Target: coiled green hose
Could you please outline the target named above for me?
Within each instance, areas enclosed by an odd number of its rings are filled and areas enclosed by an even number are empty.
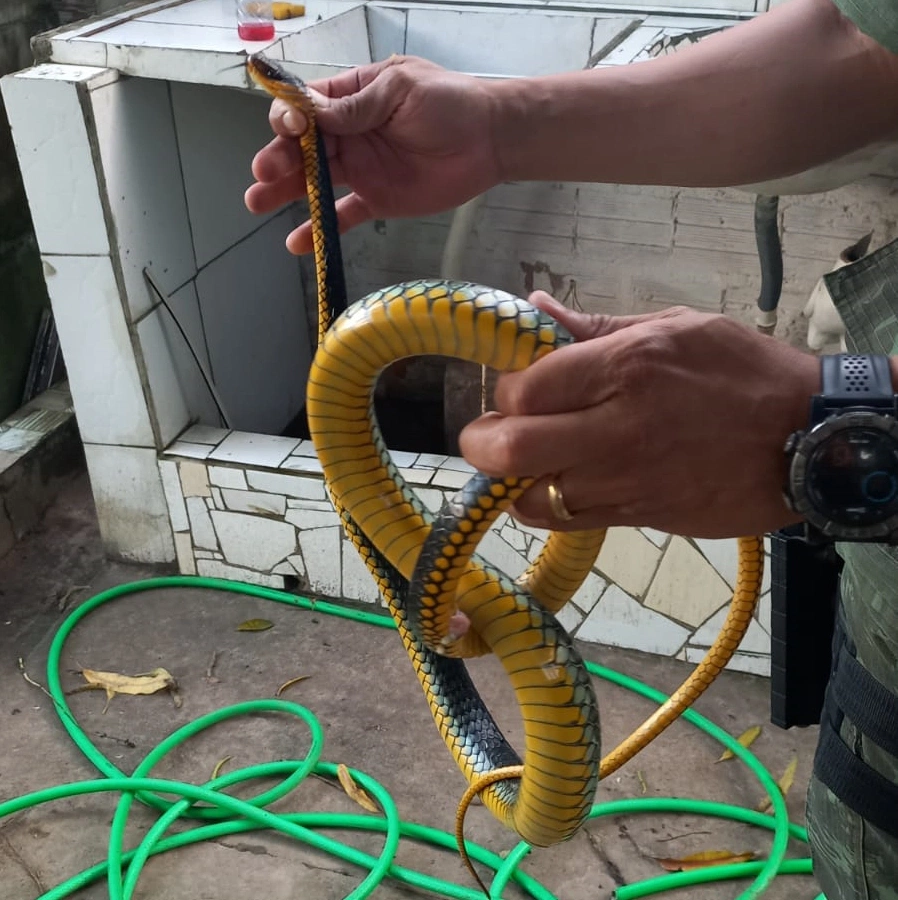
[[[47,686],[64,729],[103,778],[49,788],[0,803],[0,819],[54,800],[94,793],[112,792],[121,794],[111,826],[107,858],[41,895],[37,900],[60,900],[105,877],[110,900],[132,900],[142,869],[151,856],[222,836],[262,829],[275,830],[368,872],[345,900],[364,900],[386,877],[452,900],[480,900],[481,892],[395,864],[395,855],[402,837],[455,851],[454,835],[400,819],[394,801],[382,785],[361,771],[349,770],[355,780],[378,801],[384,816],[312,812],[274,813],[265,808],[295,789],[310,773],[336,777],[337,765],[321,760],[323,732],[315,716],[302,706],[276,698],[241,703],[210,713],[178,729],[151,751],[128,777],[98,750],[73,716],[60,682],[60,659],[65,642],[77,624],[100,606],[123,596],[156,589],[209,589],[244,594],[384,628],[396,627],[389,617],[266,588],[212,578],[173,576],[126,584],[98,594],[77,608],[64,622],[52,641],[47,664]],[[766,860],[669,874],[616,889],[615,900],[633,900],[676,888],[726,879],[753,879],[737,900],[756,900],[778,874],[811,874],[811,859],[785,860],[790,836],[806,844],[806,830],[789,822],[784,799],[771,775],[750,751],[709,720],[689,709],[683,717],[726,747],[752,770],[774,803],[771,817],[739,806],[675,798],[635,799],[598,804],[592,808],[590,818],[651,812],[695,814],[730,819],[774,831],[771,853]],[[151,770],[166,754],[203,730],[228,719],[257,712],[274,712],[296,716],[310,728],[311,745],[305,759],[264,764],[236,770],[200,786],[150,777]],[[511,880],[535,900],[557,900],[552,893],[518,867],[531,848],[520,842],[505,858],[468,842],[470,857],[495,872],[489,896],[497,900]],[[161,814],[137,847],[126,851],[123,844],[128,814],[135,799]],[[322,829],[360,830],[384,834],[383,848],[377,858],[317,832]],[[586,663],[591,674],[661,704],[667,699],[663,694],[631,678],[592,663]],[[246,801],[224,794],[225,787],[273,775],[282,779],[275,787]],[[187,831],[165,836],[172,823],[192,819],[198,823]],[[179,800],[164,800],[159,794],[175,795]]]

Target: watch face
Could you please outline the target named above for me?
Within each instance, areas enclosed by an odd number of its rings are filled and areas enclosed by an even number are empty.
[[[823,440],[809,456],[806,474],[806,488],[809,500],[818,511],[828,518],[847,525],[866,526],[883,522],[898,513],[898,442],[892,434],[871,427],[850,427],[835,432]]]
[[[871,411],[853,410],[829,418],[804,435],[798,435],[790,470],[790,501],[794,509],[805,517],[808,523],[832,538],[851,540],[890,540],[898,531],[898,420]]]

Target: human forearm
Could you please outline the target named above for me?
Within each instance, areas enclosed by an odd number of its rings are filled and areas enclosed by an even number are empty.
[[[833,159],[898,132],[898,58],[857,31],[828,0],[793,0],[770,13],[709,38],[689,50],[638,64],[539,78],[497,82],[492,85],[494,142],[501,172],[507,180],[561,180],[709,186],[746,184],[789,175]]]

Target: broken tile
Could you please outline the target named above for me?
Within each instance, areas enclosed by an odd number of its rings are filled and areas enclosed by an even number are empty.
[[[418,488],[415,492],[422,504],[433,513],[437,513],[441,508],[445,500],[445,496],[443,492],[436,489],[422,488]]]
[[[454,471],[443,469],[438,469],[433,476],[430,483],[436,486],[456,489],[461,488],[468,483],[471,477],[470,473],[462,471]]]
[[[186,429],[184,433],[179,436],[178,440],[190,443],[216,445],[226,438],[230,432],[226,429],[212,427],[200,424],[195,424]]]
[[[326,527],[303,531],[300,535],[300,541],[302,556],[305,561],[309,590],[330,597],[342,597],[341,560],[342,530],[338,527]],[[347,552],[352,548],[346,546]]]
[[[174,533],[174,539],[179,573],[183,575],[196,575],[196,564],[193,552],[193,547],[190,533]]]
[[[349,599],[372,603],[377,603],[380,597],[375,580],[365,565],[361,557],[350,542],[344,542],[342,557],[342,596]]]
[[[233,512],[213,511],[211,517],[225,560],[231,564],[266,572],[296,551],[297,539],[295,528],[288,523],[257,516]]]
[[[298,446],[292,451],[291,456],[318,457],[314,445],[314,443],[310,440],[301,440]]]
[[[666,533],[652,528],[642,528],[639,530],[657,546],[663,548],[667,542],[670,536]]]
[[[284,576],[264,574],[251,569],[241,568],[229,565],[219,560],[211,559],[197,559],[197,570],[199,575],[205,577],[225,579],[282,590],[284,586]]]
[[[455,471],[466,472],[473,475],[477,470],[461,457],[448,457],[440,466],[441,469]]]
[[[448,458],[447,456],[427,453],[421,453],[415,465],[418,467],[426,467],[437,468],[444,465]]]
[[[322,467],[316,456],[291,455],[279,466],[283,470],[298,471],[302,472],[322,474]]]
[[[713,567],[686,539],[675,535],[671,540],[659,566],[645,600],[646,607],[696,627],[731,599],[732,591]]]
[[[497,529],[501,537],[517,551],[522,554],[526,554],[527,546],[527,539],[523,532],[522,532],[510,524],[506,524],[505,526]]]
[[[202,497],[187,497],[186,502],[187,510],[190,523],[193,543],[195,547],[204,549],[219,550],[218,543],[206,505]]]
[[[574,634],[584,618],[584,613],[572,604],[568,602],[555,616],[561,625],[570,636]]]
[[[288,509],[285,516],[287,522],[303,531],[331,527],[340,525],[340,519],[338,513],[333,509],[325,511],[299,508],[301,509]]]
[[[179,467],[180,477],[184,497],[210,497],[211,493],[206,465],[196,462],[180,462]]]
[[[390,455],[394,464],[398,468],[412,467],[418,459],[418,454],[406,451],[390,450]]]
[[[694,542],[702,553],[732,589],[735,585],[738,567],[738,542],[734,539],[717,540],[697,539]]]
[[[429,483],[434,474],[434,470],[429,468],[400,468],[399,473],[409,484],[418,485],[424,485]]]
[[[327,497],[323,480],[319,478],[307,478],[298,476],[256,471],[247,471],[247,478],[250,486],[257,489],[271,493],[283,494],[288,497],[301,498],[319,501],[324,501]]]
[[[226,488],[222,490],[223,507],[230,511],[283,518],[286,511],[286,498],[282,495],[268,494],[255,491],[235,490]]]
[[[759,598],[756,614],[757,619],[761,627],[769,634],[771,633],[772,594],[768,591]]]
[[[247,490],[247,480],[243,470],[238,468],[219,466],[209,466],[208,470],[210,483],[219,487],[240,490]]]
[[[597,569],[612,582],[618,584],[627,593],[635,597],[643,597],[657,568],[662,552],[635,528],[615,527],[608,530],[597,561]]]
[[[158,463],[164,495],[168,509],[171,525],[173,532],[184,532],[188,530],[189,526],[182,488],[179,478],[177,463],[171,460],[160,459]]]
[[[287,509],[304,509],[328,512],[334,511],[334,508],[330,500],[315,500],[287,498]]]
[[[488,531],[481,540],[476,552],[510,578],[515,579],[527,569],[528,563],[526,559],[497,534],[493,531]]]
[[[689,631],[662,615],[645,608],[613,583],[607,589],[596,606],[581,625],[577,633],[578,639],[614,646],[635,649],[667,656],[673,655],[682,647],[689,635]]]
[[[592,610],[608,586],[608,582],[595,573],[591,571],[586,577],[582,585],[575,594],[573,598],[579,608],[588,614]]]
[[[298,439],[280,437],[280,436],[233,431],[209,455],[209,459],[270,468],[276,468],[281,465],[299,444]]]
[[[689,643],[699,647],[710,647],[717,638],[729,611],[729,603],[713,615],[694,632]],[[770,637],[761,627],[753,617],[739,648],[742,652],[770,654]]]
[[[214,448],[211,444],[192,443],[179,440],[174,442],[166,448],[165,455],[170,456],[194,459],[206,459]]]
[[[298,577],[306,584],[307,579],[307,574],[305,564],[302,556],[298,554],[295,554],[288,557],[288,561],[293,568]]]

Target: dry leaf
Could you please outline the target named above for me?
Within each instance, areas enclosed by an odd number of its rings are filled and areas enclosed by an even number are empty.
[[[171,674],[164,668],[157,668],[148,673],[131,676],[116,673],[82,669],[80,673],[88,683],[79,690],[104,690],[108,698],[104,713],[113,697],[117,694],[140,695],[150,695],[166,689],[171,692],[176,705],[180,708],[181,702],[177,690],[177,683]]]
[[[737,742],[743,747],[748,748],[757,738],[762,733],[762,726],[753,726],[745,731],[737,738]],[[717,762],[728,760],[734,758],[734,753],[728,749],[718,758]]]
[[[343,764],[338,764],[338,778],[346,794],[359,805],[365,809],[376,813],[380,811],[367,793],[356,783],[349,772],[348,768]]]
[[[276,692],[275,697],[280,697],[282,693],[290,687],[311,677],[310,675],[302,675],[289,680],[280,686]]]
[[[637,769],[636,774],[637,778],[641,786],[641,790],[642,794],[646,794],[648,790],[647,783],[642,772]]]
[[[778,781],[777,784],[784,798],[793,784],[796,773],[798,761],[798,757],[794,756],[781,777]],[[772,805],[772,801],[768,794],[761,802],[758,807],[759,812],[766,812]]]
[[[750,851],[736,854],[728,850],[711,850],[693,854],[680,858],[657,858],[656,860],[662,868],[670,872],[690,871],[707,867],[740,863],[755,860],[756,854]]]
[[[217,762],[213,770],[210,780],[213,781],[217,779],[221,773],[221,771],[226,763],[232,759],[232,756],[227,756]]]
[[[273,623],[268,620],[259,618],[245,621],[237,627],[237,631],[252,632],[258,632],[267,630],[273,627]]]

